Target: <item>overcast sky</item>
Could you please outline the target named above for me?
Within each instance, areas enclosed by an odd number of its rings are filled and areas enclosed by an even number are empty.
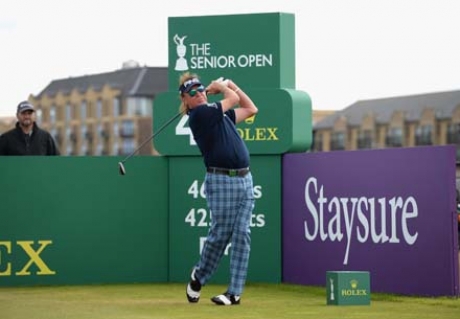
[[[187,0],[159,1],[146,0],[1,0],[0,8],[0,115],[14,115],[18,102],[38,93],[53,80],[64,78],[113,71],[120,68],[124,61],[136,59],[141,65],[156,66],[167,66],[167,37],[168,17],[274,12],[294,13],[296,23],[296,89],[307,92],[312,97],[313,109],[342,109],[359,100],[443,91],[460,90],[460,1],[452,0],[276,0],[191,1]]]

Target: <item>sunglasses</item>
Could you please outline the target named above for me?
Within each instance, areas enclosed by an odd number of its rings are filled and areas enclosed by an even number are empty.
[[[198,92],[202,92],[201,93],[205,91],[205,87],[202,85],[194,89],[191,89],[188,93],[191,97],[195,96]]]

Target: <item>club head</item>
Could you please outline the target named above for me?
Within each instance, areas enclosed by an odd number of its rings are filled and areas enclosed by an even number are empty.
[[[122,162],[118,162],[119,171],[120,175],[125,175],[126,173],[126,171],[123,163]]]

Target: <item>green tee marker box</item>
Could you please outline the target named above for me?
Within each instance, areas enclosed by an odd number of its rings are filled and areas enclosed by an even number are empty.
[[[370,286],[370,276],[369,272],[363,271],[326,271],[326,293],[327,305],[370,305],[370,297],[371,293]]]

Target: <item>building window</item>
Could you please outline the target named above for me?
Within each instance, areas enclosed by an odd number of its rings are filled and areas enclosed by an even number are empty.
[[[119,135],[119,126],[118,122],[115,121],[113,124],[113,135],[116,137],[120,136]]]
[[[71,120],[72,116],[72,107],[70,103],[69,103],[67,104],[66,105],[66,118],[65,116],[66,122],[69,122]]]
[[[97,118],[101,118],[102,116],[102,102],[99,98],[99,100],[97,100],[96,107],[96,116]]]
[[[122,121],[122,122],[120,135],[124,137],[130,137],[134,136],[134,122],[129,120],[126,120]]]
[[[72,143],[73,143],[75,147],[78,141],[78,128],[76,127],[74,127],[70,134],[70,139]]]
[[[92,143],[94,138],[93,130],[94,129],[90,126],[86,128],[86,132],[85,136],[86,140],[90,143]]]
[[[50,113],[50,121],[51,123],[55,123],[56,121],[56,108],[53,104],[50,108],[49,115]]]
[[[81,120],[85,120],[87,116],[87,106],[86,101],[82,101],[80,107],[80,118]]]
[[[38,125],[40,126],[43,122],[43,114],[42,109],[39,108],[36,112],[36,116]]]
[[[71,139],[71,128],[69,127],[68,126],[65,130],[65,138],[67,142],[67,145],[72,144],[70,143]]]
[[[118,117],[121,113],[120,106],[121,106],[120,99],[118,98],[114,98],[113,101],[113,115],[114,117]]]
[[[386,146],[389,147],[399,147],[403,146],[403,132],[402,128],[391,128],[388,132],[386,138]]]
[[[313,150],[316,151],[320,152],[323,151],[323,133],[321,132],[314,131],[313,133],[314,137],[313,141]]]
[[[85,156],[85,155],[89,155],[88,150],[88,146],[86,142],[82,143],[80,151],[80,155]]]
[[[72,143],[67,143],[66,154],[68,156],[72,155],[73,151],[73,147]]]
[[[422,125],[417,127],[415,135],[415,144],[418,145],[432,145],[432,125]]]
[[[453,123],[448,126],[447,137],[447,143],[450,144],[454,144],[457,146],[456,153],[456,161],[460,163],[460,123]]]
[[[80,134],[81,146],[80,151],[80,155],[87,155],[88,148],[86,136],[87,136],[87,126],[84,124],[81,125]]]
[[[141,116],[152,116],[152,110],[153,104],[152,99],[148,98],[134,97],[132,97],[127,99],[127,115],[129,115],[134,116],[132,115]]]
[[[98,136],[100,140],[102,139],[106,139],[108,136],[107,132],[105,131],[104,127],[100,122],[97,126],[97,130]]]
[[[118,155],[119,151],[119,146],[118,139],[115,139],[113,145],[112,151],[112,155]]]
[[[336,132],[332,134],[330,149],[333,150],[345,150],[345,133],[343,132]]]
[[[450,144],[460,144],[460,123],[453,123],[448,126],[447,137],[447,143]]]
[[[372,135],[373,135],[371,130],[361,130],[358,135],[358,139],[357,144],[358,149],[371,149],[372,147],[372,140],[373,142]]]
[[[127,139],[125,138],[122,143],[122,151],[123,155],[126,155],[132,153],[135,149],[135,140],[133,139]]]
[[[96,151],[95,155],[99,155],[98,156],[102,155],[104,147],[103,142],[99,140],[96,146]]]

